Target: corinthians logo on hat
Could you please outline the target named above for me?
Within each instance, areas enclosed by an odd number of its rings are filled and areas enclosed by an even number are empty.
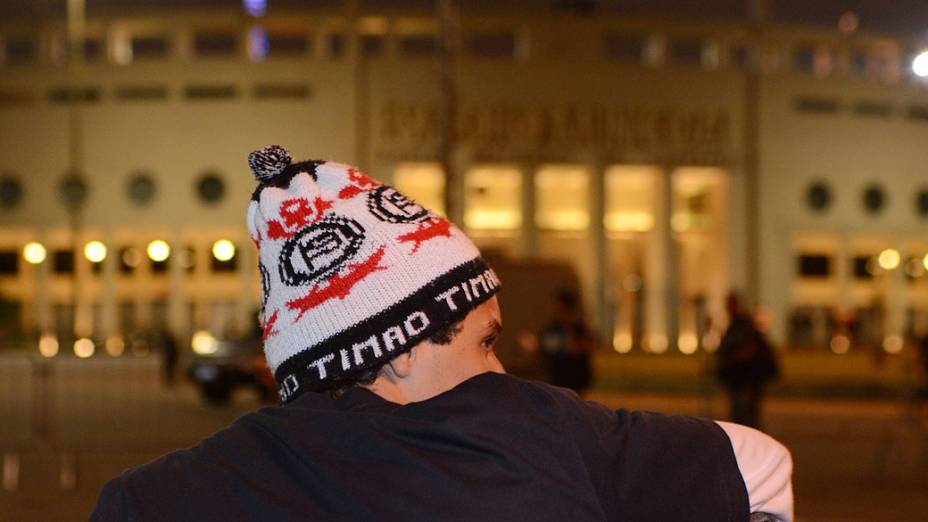
[[[259,183],[248,206],[248,229],[259,250],[259,268],[262,278],[262,314],[265,354],[279,386],[281,399],[286,402],[306,391],[322,391],[407,351],[441,327],[458,320],[500,290],[499,279],[481,258],[478,249],[457,227],[391,187],[377,182],[353,167],[332,162],[314,161],[294,163],[286,150],[276,145],[250,153],[248,162]]]

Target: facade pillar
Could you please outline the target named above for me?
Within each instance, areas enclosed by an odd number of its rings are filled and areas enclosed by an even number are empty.
[[[588,194],[589,222],[588,235],[592,263],[593,285],[593,317],[600,340],[611,342],[614,328],[610,304],[612,283],[610,277],[608,258],[608,242],[604,222],[604,218],[606,210],[605,195],[605,168],[597,158],[589,164],[589,187]]]
[[[678,276],[677,274],[675,248],[671,220],[673,208],[672,169],[664,165],[655,181],[654,224],[648,243],[648,260],[645,271],[646,331],[645,345],[653,352],[663,352],[671,345],[676,345],[677,329]]]
[[[536,206],[535,189],[535,174],[537,170],[537,164],[533,162],[525,162],[520,166],[522,171],[521,199],[521,203],[523,218],[522,220],[520,254],[523,259],[531,259],[537,257],[538,253],[538,229],[535,220]]]
[[[185,284],[185,269],[180,261],[184,246],[177,235],[171,245],[172,251],[168,269],[167,318],[167,327],[170,333],[178,339],[185,339],[189,332],[189,315],[185,308],[186,299]]]
[[[884,274],[886,281],[886,311],[884,329],[883,345],[888,351],[895,352],[901,349],[904,336],[906,315],[906,282],[904,265],[905,261],[904,256],[898,267]],[[895,246],[901,255],[906,251],[904,246]]]
[[[837,287],[837,307],[836,312],[839,323],[839,331],[843,331],[851,314],[855,308],[854,304],[852,291],[854,274],[852,272],[852,257],[850,251],[849,238],[843,236],[839,238],[837,250],[835,253],[835,276]]]
[[[105,340],[118,334],[118,320],[116,288],[117,266],[117,257],[119,253],[111,235],[105,234],[102,239],[107,248],[107,255],[101,263],[101,276],[102,287],[101,291],[100,322],[102,330],[100,333]]]
[[[45,246],[47,253],[46,259],[42,263],[32,266],[35,272],[34,321],[34,328],[40,335],[53,332],[52,319],[52,305],[50,295],[49,283],[51,272],[51,250],[47,243],[47,235],[45,230],[40,230],[37,236],[36,241]]]

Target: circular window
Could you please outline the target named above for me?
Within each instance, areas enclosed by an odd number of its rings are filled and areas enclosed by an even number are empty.
[[[132,175],[128,180],[127,189],[129,200],[138,205],[145,205],[152,202],[156,193],[156,185],[151,175],[146,172],[139,172]]]
[[[916,210],[919,215],[924,217],[928,217],[928,189],[923,189],[916,195]]]
[[[86,183],[80,175],[75,173],[68,175],[61,180],[59,184],[59,195],[64,205],[72,209],[81,206],[85,201],[88,195],[88,188]]]
[[[882,188],[877,185],[871,185],[864,190],[863,197],[863,205],[867,212],[875,214],[880,212],[884,209],[886,201],[886,197]]]
[[[812,210],[820,212],[826,210],[830,205],[832,197],[828,185],[823,182],[814,182],[808,189],[806,197],[807,199],[807,203]]]
[[[19,181],[13,174],[4,174],[0,179],[0,207],[8,209],[16,206],[21,201],[23,191]]]
[[[225,184],[217,172],[209,172],[202,175],[197,183],[196,187],[198,195],[203,202],[213,204],[220,202],[224,196],[225,188]]]

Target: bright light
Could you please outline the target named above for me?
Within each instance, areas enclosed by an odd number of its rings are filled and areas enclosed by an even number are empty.
[[[899,266],[901,259],[899,251],[895,249],[890,248],[882,251],[879,255],[878,260],[879,266],[885,270],[894,270]]]
[[[243,8],[250,16],[255,17],[261,17],[265,15],[267,7],[267,0],[242,0]]]
[[[698,340],[696,334],[690,332],[680,334],[678,341],[678,348],[681,353],[688,355],[694,354],[698,348]]]
[[[613,347],[615,352],[622,354],[629,353],[632,348],[632,335],[628,332],[623,332],[615,331],[613,338]]]
[[[924,77],[928,76],[928,51],[922,51],[913,59],[912,64],[912,70],[914,74],[920,77]]]
[[[926,270],[928,270],[928,254],[927,254],[923,257],[922,262],[922,263]]]
[[[251,60],[255,62],[260,62],[265,60],[269,52],[269,38],[266,30],[260,26],[254,26],[249,29],[247,37],[247,45],[248,55]]]
[[[38,345],[39,352],[43,357],[50,358],[58,354],[59,344],[56,336],[49,334],[45,334],[40,337]]]
[[[108,354],[113,357],[117,357],[121,356],[124,352],[125,348],[125,344],[123,339],[119,336],[113,336],[106,339],[105,345],[105,349]]]
[[[195,353],[203,355],[204,354],[210,354],[215,353],[218,347],[218,344],[214,336],[207,331],[197,331],[193,336],[191,342],[191,347]]]
[[[890,354],[897,354],[901,352],[904,344],[902,336],[896,334],[885,336],[883,343],[883,347],[884,351]]]
[[[107,247],[100,241],[94,240],[85,244],[84,251],[84,255],[87,260],[93,263],[97,263],[101,262],[106,258],[107,252]]]
[[[235,256],[236,250],[235,246],[230,240],[222,239],[215,242],[212,246],[212,255],[218,260],[224,262],[231,260]]]
[[[73,350],[75,355],[80,358],[89,358],[94,354],[95,348],[93,341],[87,338],[82,338],[75,341],[73,346]]]
[[[155,262],[162,262],[168,259],[170,252],[170,247],[164,240],[154,240],[149,243],[146,249],[147,254],[150,259]]]
[[[45,247],[41,244],[37,242],[29,242],[23,249],[23,256],[26,261],[31,264],[40,264],[46,259],[47,253]]]
[[[840,334],[833,337],[830,342],[830,348],[833,353],[841,355],[848,353],[850,346],[850,340],[848,336],[843,334]]]
[[[660,354],[665,352],[668,347],[668,340],[666,336],[661,334],[655,334],[650,337],[648,341],[648,347],[651,352]]]

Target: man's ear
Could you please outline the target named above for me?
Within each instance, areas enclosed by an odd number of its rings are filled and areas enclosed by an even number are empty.
[[[416,361],[416,354],[417,350],[414,348],[392,359],[386,364],[387,376],[392,380],[401,380],[407,378],[412,373],[412,369]]]

